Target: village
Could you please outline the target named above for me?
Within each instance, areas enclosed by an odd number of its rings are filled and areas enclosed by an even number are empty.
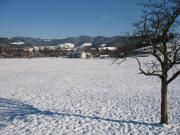
[[[0,47],[0,58],[26,58],[45,57],[62,57],[87,59],[92,58],[96,58],[115,57],[115,55],[117,52],[118,48],[114,47],[105,47],[105,45],[104,44],[99,47],[94,47],[90,46],[93,44],[89,43],[84,43],[84,44],[80,46],[74,47],[74,44],[70,43],[64,43],[66,44],[61,44],[57,46],[41,46],[23,47]],[[20,41],[18,42],[11,43],[11,45],[20,45],[24,43]]]

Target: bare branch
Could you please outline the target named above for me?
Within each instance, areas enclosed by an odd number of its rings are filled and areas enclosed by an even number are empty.
[[[156,76],[160,78],[162,78],[161,74],[157,74],[157,72],[153,71],[152,72],[148,71],[147,72],[142,69],[141,64],[141,63],[137,57],[135,57],[137,61],[139,66],[139,70],[142,71],[138,74],[143,74],[147,76]]]
[[[163,37],[165,37],[171,26],[175,21],[176,19],[180,14],[180,7],[176,9],[171,17],[168,21],[164,30],[163,31]]]
[[[168,85],[170,83],[178,77],[179,74],[180,76],[180,71],[178,71],[167,81]]]
[[[179,55],[180,46],[176,43],[170,42],[171,41],[175,41],[175,37],[177,37],[172,33],[173,31],[173,26],[176,24],[178,16],[180,15],[180,2],[177,1],[179,0],[161,0],[163,1],[148,0],[148,3],[144,3],[140,4],[145,7],[144,8],[143,16],[141,16],[142,20],[135,24],[136,28],[136,34],[142,37],[142,41],[148,46],[150,46],[149,50],[145,50],[140,52],[142,53],[146,53],[150,54],[155,57],[156,61],[151,61],[144,64],[145,65],[147,70],[143,70],[140,61],[137,59],[139,67],[140,73],[149,76],[151,75],[160,77],[162,79],[166,78],[165,80],[167,80],[167,76],[169,70],[173,68],[175,65],[180,64],[180,59],[178,55]]]

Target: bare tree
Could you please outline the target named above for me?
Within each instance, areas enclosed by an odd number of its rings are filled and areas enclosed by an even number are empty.
[[[180,64],[180,44],[179,35],[175,30],[179,25],[178,18],[179,20],[180,10],[180,0],[162,0],[158,1],[148,0],[147,3],[142,3],[139,5],[143,6],[144,10],[143,9],[143,14],[140,21],[134,24],[136,28],[135,33],[137,35],[141,37],[142,38],[142,42],[148,46],[143,51],[144,53],[148,53],[152,55],[154,59],[144,64],[137,58],[137,59],[139,66],[140,73],[145,75],[148,76],[157,76],[161,81],[161,122],[159,123],[164,124],[162,123],[168,124],[168,99],[167,95],[168,89],[168,85],[174,80],[175,80],[180,73],[180,70],[175,66],[179,64]]]

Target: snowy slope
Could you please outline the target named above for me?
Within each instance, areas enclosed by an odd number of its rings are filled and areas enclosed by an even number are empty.
[[[22,45],[26,43],[19,41],[17,42],[13,42],[9,44],[16,45]]]
[[[63,44],[59,44],[58,46],[65,49],[70,49],[74,48],[75,45],[71,43],[65,43]]]
[[[92,43],[85,43],[80,46],[82,47],[87,47],[92,46]]]
[[[112,60],[100,59],[74,59],[52,58],[39,58],[35,59],[0,59],[0,135],[27,134],[71,134],[155,134],[180,134],[180,83],[180,77],[169,86],[169,119],[170,125],[166,126],[159,125],[160,113],[160,93],[159,80],[153,77],[149,78],[142,75],[138,75],[137,65],[135,60],[129,59],[124,63],[119,66],[115,64],[112,64]],[[146,60],[148,58],[141,58],[142,60]]]

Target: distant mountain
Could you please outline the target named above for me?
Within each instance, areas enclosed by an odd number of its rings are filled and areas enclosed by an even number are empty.
[[[9,47],[8,40],[8,38],[0,38],[0,46],[6,47],[4,46]]]
[[[74,46],[79,46],[85,43],[91,43],[93,40],[93,38],[89,36],[81,36],[77,37],[70,37],[63,39],[53,39],[45,43],[46,45],[55,46],[60,45],[58,44],[71,43],[76,45]]]
[[[44,40],[38,38],[22,37],[14,37],[10,38],[0,38],[0,46],[15,47],[26,47],[39,46],[45,43]]]
[[[119,38],[121,38],[121,36],[105,37],[103,36],[96,36],[98,37],[94,37],[93,43],[92,41],[93,46],[99,46],[103,44],[107,44],[112,42],[118,39]]]
[[[126,37],[120,37],[116,39],[111,42],[107,43],[106,46],[113,47],[121,47],[129,45],[130,46],[134,46],[136,48],[142,47],[143,45],[139,37],[133,36],[130,36]]]
[[[41,46],[57,46],[61,44],[70,43],[75,45],[75,47],[78,46],[80,46],[84,44],[91,43],[92,45],[92,47],[99,47],[103,44],[105,44],[107,46],[113,46],[118,47],[129,43],[130,42],[136,42],[135,39],[132,39],[132,41],[126,39],[121,36],[106,37],[102,36],[90,37],[91,36],[82,35],[84,36],[74,37],[70,37],[62,39],[54,39],[50,40],[37,38],[25,37],[20,37],[4,38],[0,38],[0,46],[15,47],[24,47]]]

